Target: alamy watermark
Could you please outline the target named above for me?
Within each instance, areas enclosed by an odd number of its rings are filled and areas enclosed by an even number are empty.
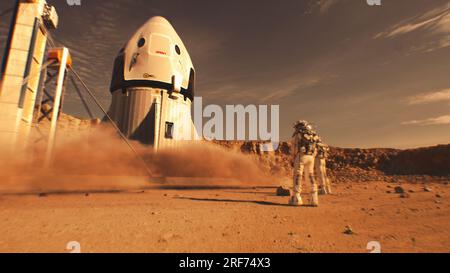
[[[66,250],[70,251],[68,252],[71,253],[81,253],[81,244],[79,242],[75,241],[71,241],[66,244]]]
[[[243,140],[271,142],[262,149],[266,151],[277,149],[279,141],[279,120],[280,116],[279,105],[226,105],[224,110],[218,105],[211,104],[203,108],[203,101],[201,97],[194,97],[194,125],[198,135],[208,140],[230,140],[245,141]],[[204,122],[205,117],[208,121]]]
[[[366,0],[367,4],[370,6],[380,6],[382,5],[381,0]]]
[[[369,253],[381,253],[381,246],[380,242],[376,241],[371,241],[367,243],[366,249],[370,251]]]
[[[183,128],[177,127],[176,123],[171,125],[173,132],[168,133],[176,140],[198,140],[202,139],[211,140],[244,141],[259,141],[265,143],[260,146],[261,151],[273,151],[277,149],[279,144],[280,134],[279,130],[280,126],[280,109],[279,105],[245,105],[240,104],[236,105],[227,105],[223,107],[213,104],[204,106],[202,97],[194,97],[193,104],[193,120],[195,132],[193,135],[188,125]],[[166,126],[166,134],[168,129]]]
[[[66,3],[70,6],[81,6],[81,0],[66,0]]]

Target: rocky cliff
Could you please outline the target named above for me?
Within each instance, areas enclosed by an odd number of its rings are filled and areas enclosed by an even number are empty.
[[[341,181],[370,181],[375,180],[398,181],[423,181],[440,179],[447,180],[450,178],[450,144],[431,147],[405,150],[393,149],[371,149],[343,148],[331,147],[330,154],[327,163],[330,174],[334,180]],[[253,155],[257,158],[265,169],[275,175],[290,176],[292,173],[291,158],[290,154],[291,150],[291,145],[287,142],[282,142],[276,150],[270,153],[261,151],[261,142],[216,141],[215,143],[229,149]]]

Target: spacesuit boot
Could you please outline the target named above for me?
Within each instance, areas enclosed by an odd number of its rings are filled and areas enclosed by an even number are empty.
[[[292,195],[289,200],[289,205],[294,206],[302,206],[303,204],[303,202],[300,194],[299,193],[295,193],[297,194]]]
[[[303,202],[301,196],[301,190],[300,177],[299,175],[295,175],[293,180],[294,188],[293,192],[291,194],[289,201],[289,205],[295,206],[299,206],[303,205]]]
[[[311,198],[311,206],[316,207],[320,206],[319,205],[319,203],[318,192],[313,192]]]
[[[311,206],[316,207],[320,206],[319,205],[319,201],[317,185],[315,185],[312,187],[311,200]]]
[[[329,193],[327,187],[325,186],[321,186],[318,193],[320,194],[318,195],[327,195]]]
[[[327,183],[326,188],[327,194],[332,194],[331,185],[331,181],[330,183],[329,179],[327,179]]]

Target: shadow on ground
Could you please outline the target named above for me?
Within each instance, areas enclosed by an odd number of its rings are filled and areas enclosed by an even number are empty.
[[[235,203],[251,203],[259,205],[269,206],[290,207],[294,208],[294,207],[287,204],[283,204],[265,201],[249,200],[240,200],[228,199],[208,198],[203,198],[183,197],[176,197],[176,199],[181,199],[195,201],[210,202],[214,202]],[[301,207],[311,207],[313,206],[305,205]]]

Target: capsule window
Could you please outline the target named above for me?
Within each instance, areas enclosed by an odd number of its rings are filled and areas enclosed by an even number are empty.
[[[181,53],[181,51],[178,45],[175,45],[175,50],[178,55],[182,54]]]
[[[144,46],[146,42],[145,38],[140,38],[138,42],[138,47],[140,47],[140,48]]]
[[[173,139],[174,133],[174,123],[170,122],[166,122],[165,127],[165,138],[168,139]]]

